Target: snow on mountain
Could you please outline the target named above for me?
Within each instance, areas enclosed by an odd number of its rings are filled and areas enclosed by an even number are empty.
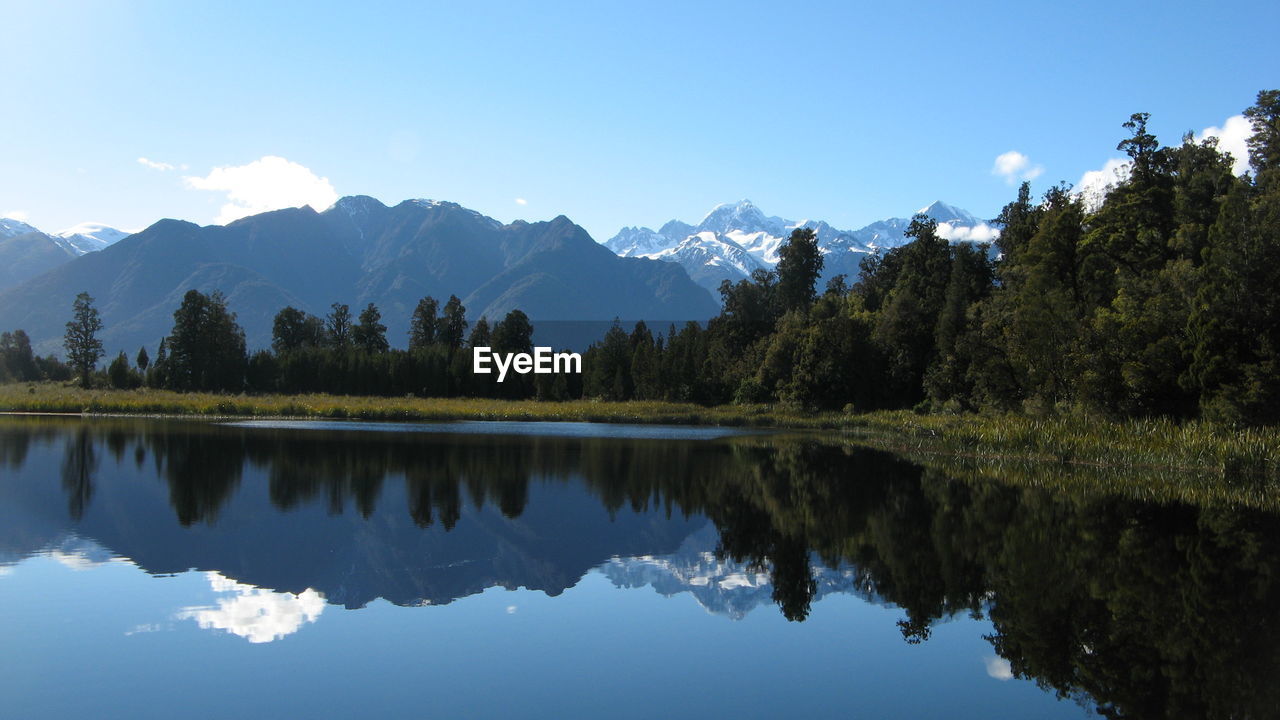
[[[604,245],[616,254],[623,257],[649,256],[650,254],[672,249],[670,238],[663,233],[640,227],[625,227]]]
[[[28,233],[39,232],[36,228],[16,219],[5,217],[0,217],[0,239],[5,239]]]
[[[709,230],[704,230],[690,235],[674,247],[643,255],[649,258],[679,263],[684,267],[694,281],[708,288],[718,288],[722,280],[734,282],[744,277],[749,277],[756,269],[768,269],[750,250],[734,239],[732,234],[721,235]]]
[[[101,250],[132,234],[100,223],[86,222],[50,235],[55,242],[77,256]]]
[[[665,598],[687,593],[709,613],[740,621],[757,607],[774,605],[771,571],[720,557],[714,552],[718,535],[712,525],[689,535],[675,554],[659,556],[615,557],[597,569],[618,588],[651,587]],[[884,604],[884,600],[873,589],[863,573],[853,566],[827,567],[814,558],[810,570],[815,582],[815,602],[832,593],[852,594],[874,604]]]
[[[749,277],[755,269],[771,270],[778,264],[780,247],[796,227],[813,229],[825,258],[823,278],[856,274],[861,259],[866,255],[905,244],[911,218],[888,218],[855,231],[839,230],[822,221],[807,220],[796,222],[765,214],[748,200],[718,205],[695,226],[673,219],[657,231],[644,227],[627,227],[603,244],[620,256],[651,258],[681,264],[694,280],[714,293],[724,279],[733,282]],[[990,242],[998,236],[997,230],[965,210],[937,201],[917,211],[937,220],[939,236],[955,242]]]

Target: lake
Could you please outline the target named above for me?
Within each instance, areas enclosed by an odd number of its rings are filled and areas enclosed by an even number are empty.
[[[951,478],[896,457],[819,436],[692,428],[545,423],[370,424],[6,417],[0,425],[0,716],[23,718],[115,717],[130,718],[303,716],[344,717],[866,717],[871,718],[1276,717],[1280,701],[1280,517],[1260,510],[1145,503],[1140,500]]]

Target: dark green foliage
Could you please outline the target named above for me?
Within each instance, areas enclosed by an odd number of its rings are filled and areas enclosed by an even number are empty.
[[[370,354],[386,352],[389,348],[389,344],[386,338],[386,326],[381,323],[381,313],[373,303],[369,303],[359,316],[359,322],[352,328],[352,338],[354,346],[358,349]]]
[[[108,367],[107,372],[108,383],[112,388],[121,389],[130,389],[141,384],[139,376],[130,368],[129,361],[125,353],[121,351]]]
[[[174,314],[174,327],[168,339],[168,355],[165,365],[165,385],[171,389],[209,391],[239,391],[243,389],[247,359],[243,332],[236,322],[235,314],[228,310],[224,297],[218,292],[207,295],[191,289],[186,294],[180,307]]]
[[[348,348],[352,345],[352,325],[349,305],[338,303],[333,303],[331,312],[326,318],[325,328],[327,342],[329,346],[340,350]]]
[[[809,228],[796,228],[778,250],[780,258],[777,266],[778,284],[778,298],[781,312],[806,308],[815,300],[815,285],[823,267],[823,258],[818,246],[818,240],[813,230]]]
[[[459,298],[455,295],[451,295],[444,308],[442,317],[440,319],[437,332],[437,340],[449,348],[452,353],[462,347],[468,325],[465,315],[466,309]]]
[[[532,350],[533,323],[518,309],[493,326],[483,317],[468,336],[465,309],[455,294],[441,308],[432,297],[421,298],[409,321],[409,351],[389,350],[379,310],[371,303],[353,328],[348,306],[335,304],[321,331],[319,320],[291,307],[277,314],[272,353],[258,353],[247,363],[249,390],[391,395],[633,399],[711,404],[778,402],[799,409],[854,410],[909,408],[955,411],[1003,410],[1129,417],[1206,418],[1235,424],[1280,423],[1280,92],[1265,90],[1246,114],[1255,127],[1249,150],[1254,175],[1237,177],[1214,141],[1184,137],[1178,147],[1161,147],[1142,112],[1122,124],[1128,134],[1117,146],[1130,157],[1129,174],[1100,198],[1082,199],[1065,186],[1050,187],[1037,202],[1026,182],[993,222],[1001,229],[994,260],[988,248],[943,240],[929,217],[913,217],[906,245],[865,258],[852,288],[838,275],[819,296],[814,285],[823,265],[812,232],[798,228],[783,246],[777,272],[756,271],[750,279],[721,285],[722,311],[705,325],[691,323],[656,334],[641,321],[628,331],[617,322],[583,355],[583,375],[493,377],[473,374],[467,343],[513,354]],[[139,355],[149,386],[241,390],[245,384],[244,346],[221,299],[188,292],[173,332],[149,368]],[[31,356],[30,343],[16,333],[0,341],[5,379],[52,377],[59,368]],[[101,325],[86,294],[76,304],[88,348]],[[102,350],[77,365],[68,324],[68,354],[85,382]],[[224,354],[224,375],[197,365]]]
[[[274,352],[280,355],[291,353],[304,348],[322,347],[326,342],[326,334],[324,320],[292,307],[286,307],[275,316],[273,324],[272,345]]]
[[[87,293],[82,292],[78,294],[73,305],[73,319],[66,324],[64,345],[69,363],[80,376],[82,386],[87,387],[89,383],[89,375],[104,353],[102,343],[97,337],[103,326],[98,310],[93,305],[93,298]]]
[[[493,339],[492,331],[488,322],[487,318],[482,316],[473,327],[468,339],[469,346],[473,348],[478,347],[491,347],[493,344]]]
[[[409,335],[409,347],[410,351],[428,347],[436,342],[439,322],[439,305],[437,300],[429,296],[421,299],[412,314]]]
[[[37,360],[33,353],[29,337],[24,331],[20,330],[0,334],[0,380],[7,381],[31,381],[41,379],[44,375],[38,365]]]
[[[139,371],[145,374],[150,364],[150,359],[145,346],[140,348],[136,357],[136,363]]]

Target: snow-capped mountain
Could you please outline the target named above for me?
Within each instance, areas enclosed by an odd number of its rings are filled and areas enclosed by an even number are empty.
[[[59,233],[47,234],[20,220],[0,217],[0,291],[16,286],[87,253],[99,251],[130,234],[98,223],[85,223]]]
[[[661,556],[615,557],[597,569],[618,588],[651,587],[666,598],[687,592],[709,613],[739,620],[758,607],[774,605],[772,578],[768,569],[755,568],[715,555],[717,533],[711,525],[689,536],[674,554]],[[814,601],[833,593],[853,594],[875,604],[885,604],[861,572],[853,566],[827,567],[815,559],[810,568],[815,584]]]
[[[24,222],[12,218],[4,217],[0,217],[0,240],[1,240],[29,233],[40,232],[36,228]]]
[[[750,276],[757,269],[773,270],[780,258],[778,252],[783,242],[797,227],[814,229],[824,256],[823,280],[839,274],[856,277],[861,259],[871,253],[905,244],[910,218],[888,218],[855,231],[839,230],[822,221],[806,220],[797,222],[767,215],[747,200],[736,203],[718,205],[695,226],[672,219],[657,231],[644,227],[627,227],[603,244],[620,256],[656,259],[681,264],[694,280],[714,293],[724,279],[734,282]],[[955,241],[991,242],[999,232],[969,212],[939,201],[917,211],[936,219],[940,237]]]
[[[54,241],[78,256],[91,252],[95,252],[109,246],[132,234],[100,223],[86,222],[56,233],[50,234]]]

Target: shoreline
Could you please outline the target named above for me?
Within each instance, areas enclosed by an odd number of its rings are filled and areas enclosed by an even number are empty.
[[[988,464],[1015,462],[1048,466],[1110,468],[1148,472],[1159,471],[1280,480],[1280,428],[1234,428],[1197,422],[1178,423],[1165,419],[1118,421],[1071,415],[1036,417],[1012,414],[924,415],[902,410],[861,413],[813,413],[772,405],[705,406],[651,401],[614,402],[590,400],[562,401],[309,395],[222,395],[145,389],[135,390],[84,389],[53,383],[0,385],[0,417],[137,417],[157,419],[197,419],[324,420],[418,422],[488,421],[521,422],[580,422],[618,424],[699,426],[830,432],[848,442],[909,457],[941,457]]]

